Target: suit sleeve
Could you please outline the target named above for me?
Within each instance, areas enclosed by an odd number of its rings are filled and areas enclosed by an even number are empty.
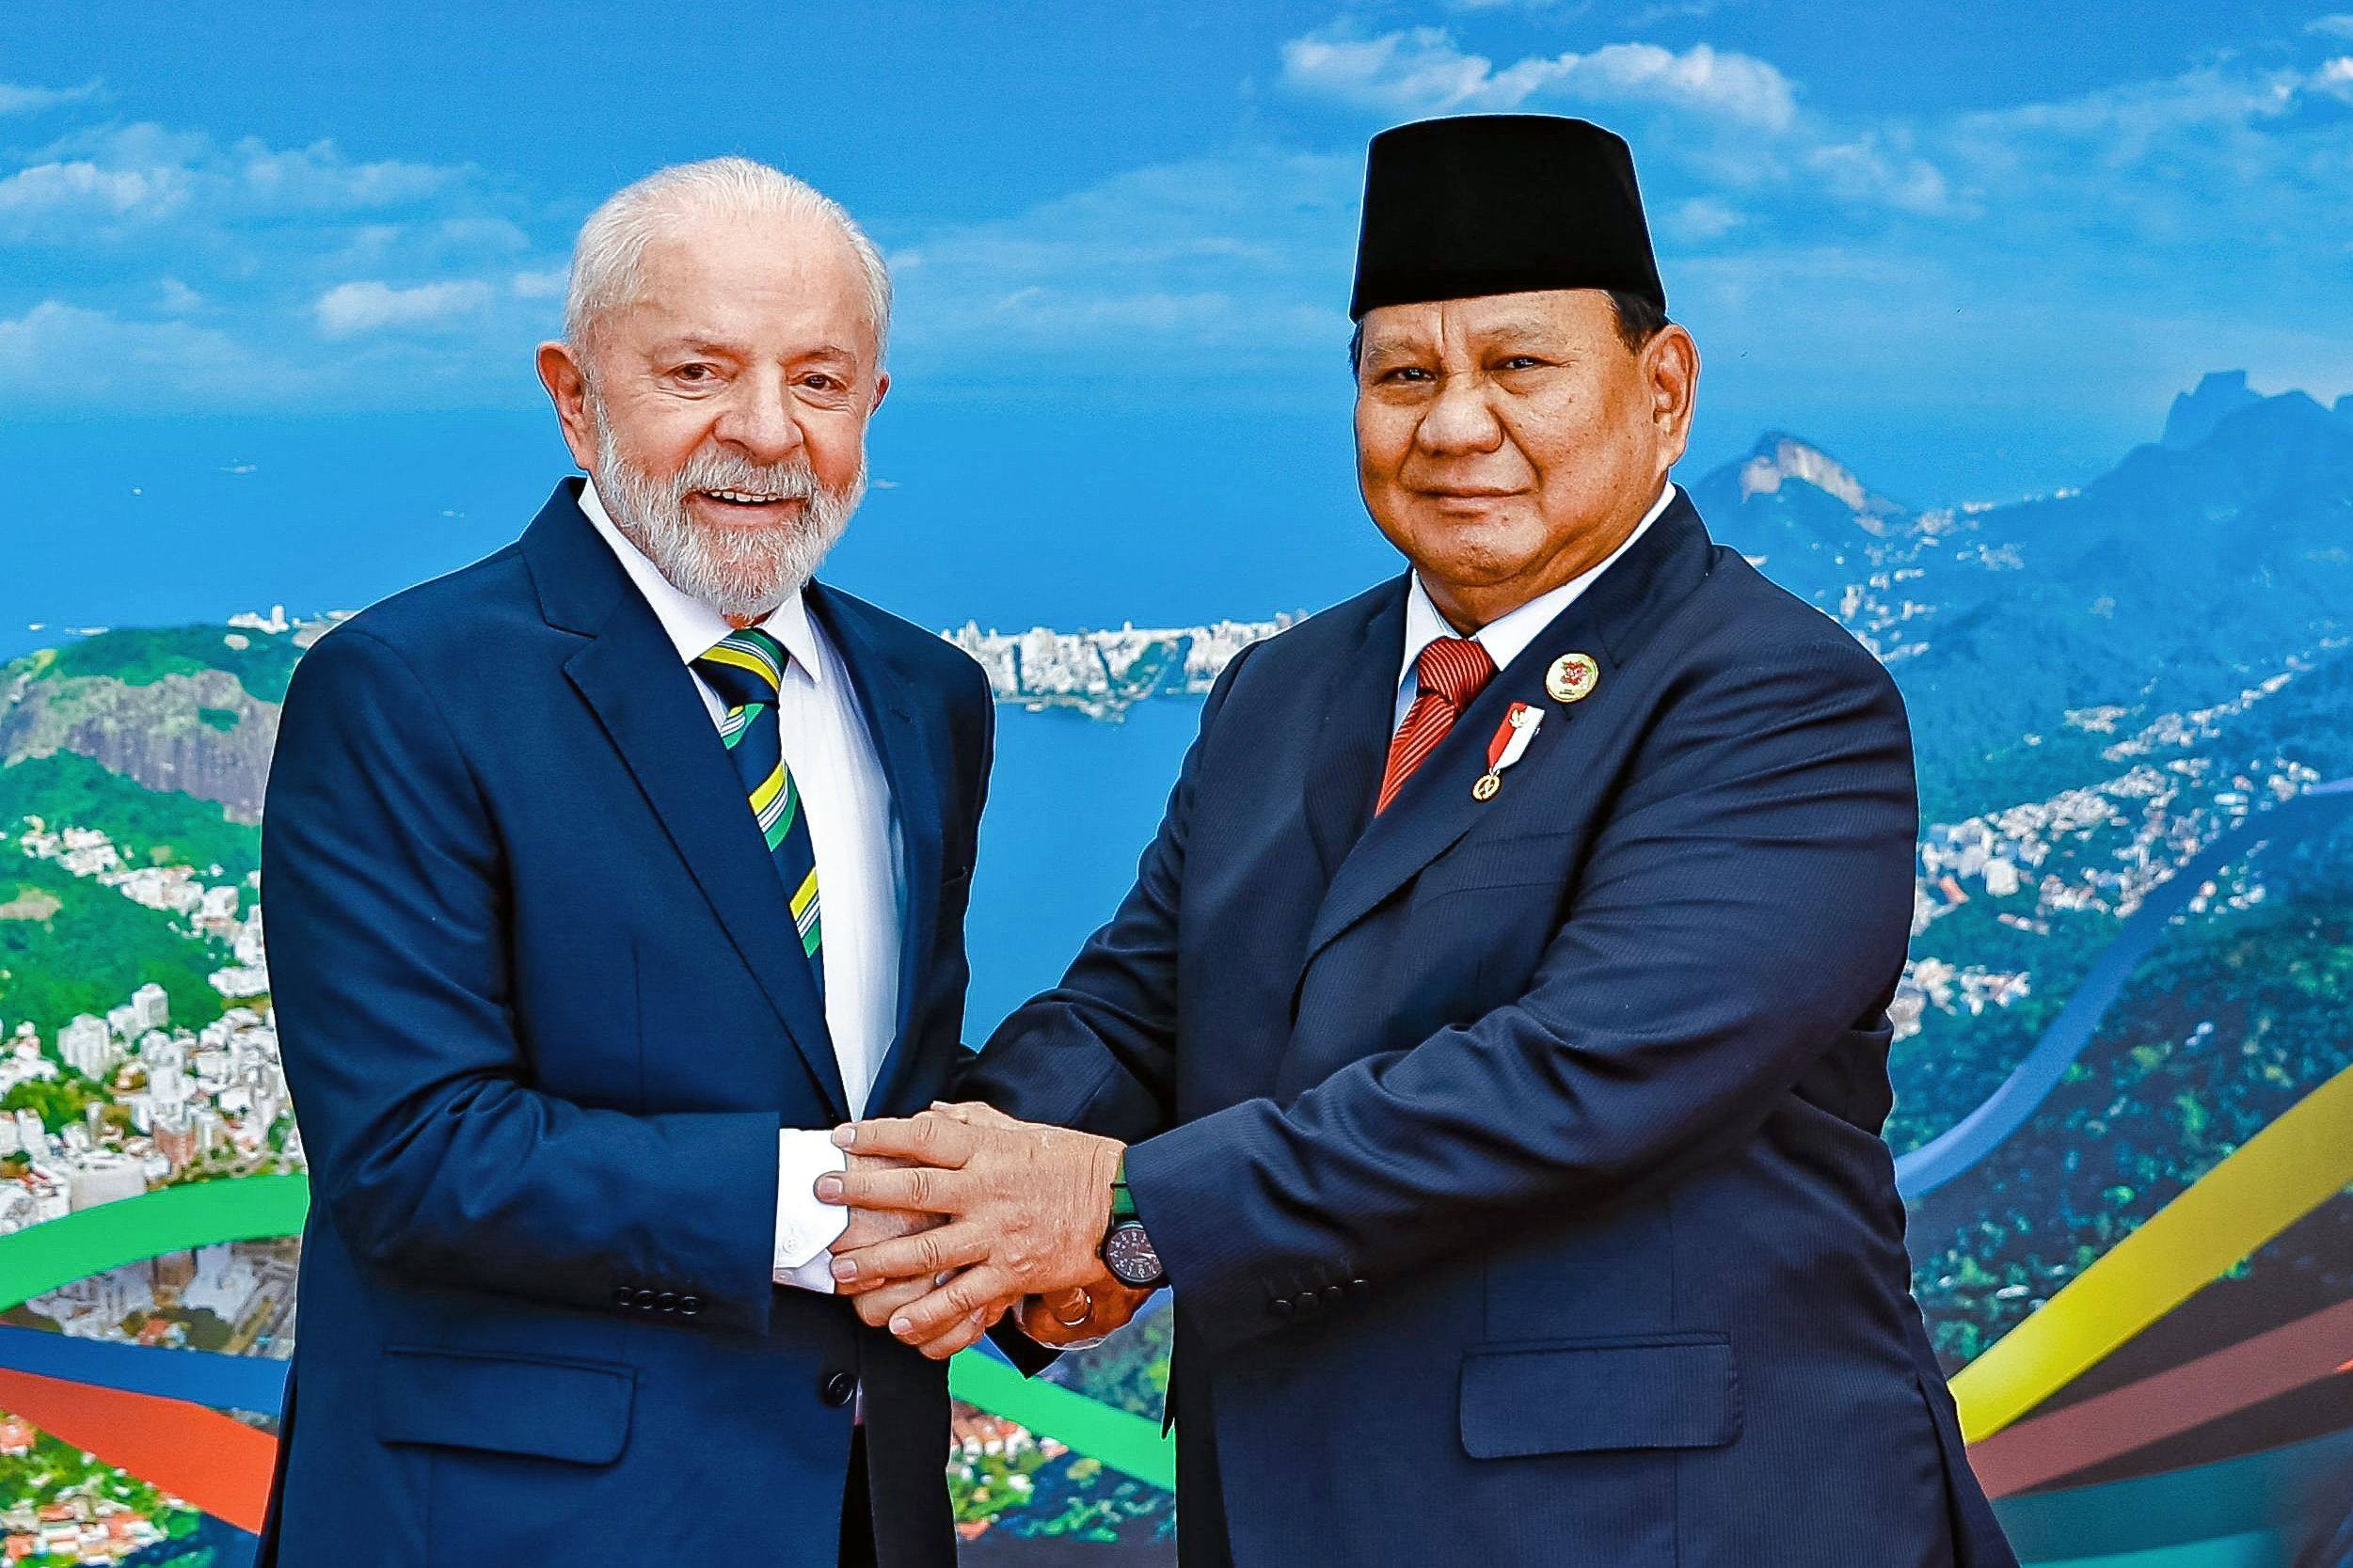
[[[372,1264],[405,1276],[590,1308],[612,1306],[617,1290],[648,1290],[701,1298],[701,1325],[762,1331],[771,1303],[778,1121],[770,1112],[637,1116],[574,1103],[538,1089],[513,1022],[507,957],[507,875],[494,822],[436,702],[396,650],[358,626],[324,637],[302,659],[286,700],[264,818],[264,890],[281,1044],[320,1199],[344,1241]]]
[[[1141,857],[1136,880],[1109,922],[1092,935],[1057,987],[1026,1003],[1005,1022],[960,1079],[959,1095],[986,1101],[1013,1116],[1135,1142],[1172,1125],[1175,1096],[1178,927],[1185,849],[1200,769],[1217,717],[1250,649],[1247,647],[1223,671],[1204,705],[1200,731],[1187,754],[1155,835]]]
[[[1515,1218],[1592,1205],[1727,1150],[1753,1135],[1810,1065],[1886,997],[1907,946],[1916,814],[1908,733],[1894,684],[1861,648],[1844,643],[1718,671],[1677,695],[1646,745],[1652,753],[1600,830],[1566,913],[1520,999],[1414,1047],[1360,1059],[1286,1104],[1252,1099],[1138,1144],[1127,1155],[1132,1193],[1180,1299],[1204,1333],[1232,1344],[1281,1327],[1275,1298],[1307,1288],[1382,1279],[1508,1235]]]

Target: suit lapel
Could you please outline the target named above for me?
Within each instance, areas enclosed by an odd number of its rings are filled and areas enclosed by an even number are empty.
[[[864,610],[855,600],[812,584],[807,592],[807,605],[843,657],[887,780],[899,835],[905,887],[899,920],[898,999],[893,1037],[866,1100],[868,1115],[885,1106],[906,1064],[908,1031],[935,923],[939,880],[943,867],[942,821],[946,807],[933,740],[916,716],[913,682],[890,658],[871,633]]]
[[[1695,512],[1680,493],[1640,541],[1549,625],[1487,688],[1409,780],[1389,811],[1373,819],[1338,868],[1313,924],[1301,965],[1302,976],[1316,956],[1473,828],[1489,807],[1472,797],[1472,785],[1486,770],[1487,747],[1515,701],[1537,706],[1546,716],[1523,768],[1573,743],[1579,719],[1599,711],[1617,689],[1612,677],[1655,619],[1660,601],[1705,574],[1708,540]],[[1554,701],[1545,690],[1546,673],[1561,655],[1584,652],[1599,666],[1592,695],[1576,704]],[[1402,599],[1397,629],[1388,653],[1402,658]]]
[[[1304,817],[1327,881],[1349,854],[1371,813],[1391,733],[1404,632],[1407,578],[1400,578],[1382,599],[1312,705],[1322,715],[1304,779]]]
[[[658,620],[578,507],[569,486],[561,488],[525,537],[523,549],[550,624],[590,638],[564,664],[565,673],[596,716],[737,951],[757,981],[835,1115],[848,1117],[846,1096],[821,1006],[805,960],[788,940],[793,928],[785,892],[732,766],[689,673]]]

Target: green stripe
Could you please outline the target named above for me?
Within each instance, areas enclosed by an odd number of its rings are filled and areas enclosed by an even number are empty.
[[[0,1310],[87,1276],[168,1253],[231,1242],[269,1239],[299,1233],[308,1204],[309,1181],[301,1175],[269,1175],[193,1182],[103,1204],[0,1237]]]
[[[311,1188],[303,1175],[271,1175],[208,1180],[173,1187],[104,1204],[0,1237],[0,1309],[99,1273],[199,1246],[297,1235],[301,1231]],[[1024,1379],[1017,1370],[976,1349],[954,1356],[948,1370],[954,1396],[1154,1486],[1174,1488],[1174,1449],[1155,1423],[1043,1381]]]
[[[821,922],[812,924],[802,939],[805,956],[813,959],[817,958],[822,943]]]
[[[949,1391],[957,1398],[1064,1444],[1074,1451],[1156,1487],[1175,1489],[1174,1444],[1161,1434],[1159,1424],[1041,1380],[1025,1379],[1018,1370],[974,1349],[957,1354],[949,1365]]]

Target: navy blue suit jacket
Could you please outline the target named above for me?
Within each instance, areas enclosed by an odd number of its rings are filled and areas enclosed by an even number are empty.
[[[561,487],[516,546],[373,608],[319,641],[294,675],[266,801],[263,878],[281,1048],[312,1172],[291,1416],[262,1561],[297,1568],[620,1560],[833,1564],[851,1432],[851,1386],[861,1383],[883,1562],[947,1565],[954,1551],[942,1474],[948,1412],[943,1369],[859,1323],[846,1301],[771,1284],[779,1126],[827,1128],[846,1117],[842,1083],[779,880],[705,706],[654,614],[577,506],[573,483]],[[966,969],[962,927],[993,738],[991,695],[978,667],[941,640],[839,592],[812,586],[808,606],[846,662],[890,784],[905,858],[900,1027],[869,1104],[903,1115],[937,1097],[959,1053]]]
[[[1175,1291],[1180,1538],[1187,1564],[1594,1563],[1615,1568],[2007,1568],[2013,1560],[1974,1481],[1914,1301],[1888,1148],[1887,1006],[1905,959],[1917,814],[1906,719],[1886,672],[1836,625],[1765,581],[1678,497],[1648,532],[1493,681],[1383,816],[1370,814],[1392,721],[1407,586],[1402,578],[1247,651],[1220,679],[1133,891],[1056,988],[1009,1019],[962,1086],[1016,1113],[1130,1139],[1129,1180]],[[1491,801],[1472,798],[1489,741],[1514,700],[1543,707],[1544,726]],[[1546,669],[1572,650],[1598,661],[1598,686],[1573,705],[1547,697]]]

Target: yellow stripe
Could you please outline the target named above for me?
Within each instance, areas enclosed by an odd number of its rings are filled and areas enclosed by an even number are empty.
[[[797,923],[808,906],[818,895],[818,874],[812,869],[798,891],[793,895],[790,903],[791,913]]]
[[[2008,1427],[2291,1225],[2353,1182],[2353,1068],[2346,1068],[2265,1128],[2091,1265],[1951,1381],[1965,1440],[1976,1442]]]
[[[713,647],[702,657],[706,659],[755,673],[771,690],[778,689],[778,679],[775,672],[771,666],[755,656],[722,643]]]
[[[752,807],[755,814],[764,816],[770,804],[783,789],[787,775],[785,766],[780,762],[768,777],[753,792],[750,798]]]

